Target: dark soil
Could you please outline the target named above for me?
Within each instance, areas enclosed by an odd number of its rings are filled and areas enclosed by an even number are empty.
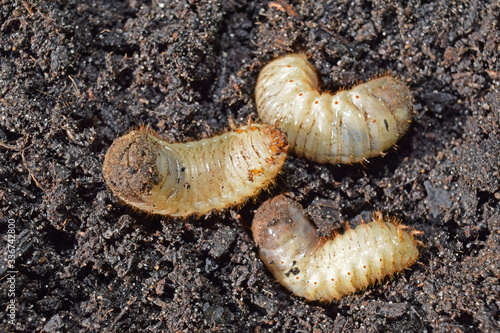
[[[52,332],[200,331],[391,332],[498,332],[500,313],[500,6],[498,1],[329,1],[161,1],[68,0],[36,1],[0,0],[0,209],[2,240],[1,331]],[[121,204],[103,182],[101,165],[112,140],[145,123],[171,140],[185,141],[210,136],[228,127],[228,116],[241,123],[251,116],[258,121],[253,96],[258,73],[272,58],[294,51],[306,51],[318,71],[324,90],[336,91],[388,71],[407,81],[415,97],[415,115],[410,131],[386,157],[374,158],[365,165],[339,166],[321,165],[290,155],[276,186],[242,207],[206,217],[180,220],[143,214]],[[348,220],[376,209],[401,218],[405,224],[423,231],[420,261],[403,273],[376,286],[329,304],[304,302],[276,283],[259,258],[249,230],[255,209],[265,200],[283,192],[305,206],[326,235],[339,223],[326,215]],[[7,252],[14,243],[17,253],[15,267],[7,267]],[[16,239],[6,237],[14,224]],[[14,311],[5,310],[8,302],[14,302]]]

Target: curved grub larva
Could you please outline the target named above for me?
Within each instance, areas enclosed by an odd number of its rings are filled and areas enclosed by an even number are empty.
[[[318,79],[314,69],[304,54],[290,54],[273,61],[264,67],[259,75],[256,88],[256,102],[258,113],[264,123],[274,124],[278,121],[278,126],[287,134],[290,145],[290,151],[299,156],[321,163],[355,163],[380,154],[392,146],[406,131],[410,125],[412,110],[412,99],[410,91],[403,82],[393,77],[386,76],[366,82],[346,91],[342,91],[332,94],[318,92]]]
[[[349,229],[343,234],[328,240],[318,237],[315,229],[305,215],[301,205],[281,195],[265,202],[257,211],[252,224],[253,237],[259,247],[261,259],[280,283],[295,294],[308,300],[331,301],[366,287],[412,265],[417,259],[419,254],[417,246],[420,242],[414,239],[414,235],[421,233],[417,231],[408,232],[395,220],[385,220],[380,212],[375,213],[372,222],[360,225],[355,229]]]
[[[127,204],[149,213],[184,217],[193,214],[202,215],[214,210],[219,210],[242,203],[250,197],[254,196],[262,189],[271,184],[285,160],[288,147],[286,136],[274,126],[250,124],[237,129],[208,139],[185,143],[168,143],[158,138],[153,132],[145,130],[132,131],[114,141],[106,154],[103,169],[104,179],[113,192]]]

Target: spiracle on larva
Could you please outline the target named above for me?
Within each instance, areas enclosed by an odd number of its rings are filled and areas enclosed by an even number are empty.
[[[318,92],[318,79],[314,68],[308,61],[305,55],[301,54],[290,54],[272,61],[263,68],[259,75],[255,91],[257,110],[262,122],[270,124],[276,124],[287,134],[290,145],[290,151],[299,156],[321,163],[355,163],[380,154],[395,144],[408,129],[412,115],[412,99],[410,91],[402,81],[390,76],[386,76],[371,80],[348,90],[338,92],[334,95]]]
[[[362,224],[354,229],[349,229],[342,235],[337,235],[330,239],[325,239],[318,236],[314,227],[303,212],[303,208],[297,202],[280,195],[267,201],[257,210],[252,225],[252,233],[259,250],[261,259],[279,282],[294,294],[310,300],[331,301],[364,288],[410,266],[417,260],[419,253],[417,246],[420,242],[414,239],[414,235],[422,233],[418,231],[407,232],[405,227],[394,219],[385,219],[380,211],[373,215],[373,221],[367,224]]]
[[[194,214],[202,215],[214,210],[219,210],[242,203],[272,183],[284,163],[288,146],[286,136],[274,126],[254,124],[249,125],[203,140],[185,143],[169,143],[161,139],[151,131],[145,130],[133,131],[115,140],[107,152],[104,160],[103,171],[104,179],[112,191],[127,204],[149,213],[182,217]]]

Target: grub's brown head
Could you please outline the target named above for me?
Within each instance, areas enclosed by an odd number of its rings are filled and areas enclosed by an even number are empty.
[[[273,152],[274,153],[278,154],[282,153],[286,154],[288,150],[289,146],[289,145],[286,134],[280,130],[277,126],[277,124],[275,124],[265,129],[266,133],[269,133],[271,137],[271,143],[270,148]]]
[[[162,177],[158,170],[157,162],[158,156],[158,140],[147,132],[143,131],[131,131],[130,133],[115,140],[107,152],[105,156],[103,168],[103,175],[106,183],[114,193],[128,204],[139,203],[144,202],[144,197],[150,194],[152,188],[157,185],[162,181]]]

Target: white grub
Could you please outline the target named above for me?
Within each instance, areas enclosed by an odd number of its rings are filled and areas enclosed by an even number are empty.
[[[132,131],[114,141],[106,154],[103,167],[104,179],[112,191],[127,204],[148,213],[183,217],[191,215],[203,215],[213,210],[217,211],[239,204],[256,195],[263,189],[270,185],[284,163],[288,146],[285,135],[274,126],[250,124],[211,138],[185,143],[169,143],[160,139],[156,134],[149,130]]]
[[[405,231],[406,227],[400,224],[394,219],[385,219],[380,212],[374,214],[372,222],[360,225],[354,229],[348,229],[343,235],[337,235],[330,239],[319,238],[312,224],[305,215],[301,206],[282,195],[266,201],[257,211],[252,226],[254,240],[258,246],[261,258],[278,282],[296,295],[311,301],[331,301],[365,288],[412,265],[417,260],[419,253],[417,246],[420,242],[414,239],[414,235],[421,233],[417,231]]]
[[[286,55],[271,62],[264,67],[259,75],[255,91],[257,110],[262,122],[269,124],[275,124],[287,134],[290,145],[290,151],[301,157],[320,163],[355,163],[381,154],[394,145],[409,127],[412,115],[412,98],[409,89],[402,81],[390,76],[384,76],[359,85],[349,90],[345,90],[332,94],[319,92],[318,79],[315,70],[303,53]]]

